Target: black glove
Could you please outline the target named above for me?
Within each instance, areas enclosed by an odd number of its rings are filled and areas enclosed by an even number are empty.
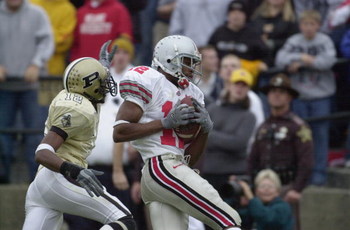
[[[114,46],[111,53],[108,53],[108,48],[111,42],[111,40],[110,40],[106,42],[102,45],[102,46],[100,50],[99,57],[99,61],[102,65],[108,69],[110,68],[110,65],[115,53],[117,49],[117,46]]]
[[[210,131],[213,127],[213,123],[208,112],[198,101],[193,98],[192,97],[193,104],[195,108],[196,112],[194,113],[195,117],[194,119],[191,119],[191,122],[198,123],[201,125],[201,130],[202,128],[203,133],[209,133]]]
[[[75,181],[82,187],[86,190],[91,197],[93,197],[95,193],[97,197],[102,195],[104,193],[103,189],[103,185],[101,183],[96,177],[96,175],[98,176],[104,174],[103,172],[91,169],[89,169],[83,168],[79,166],[66,161],[61,165],[60,169],[60,173],[66,177],[73,179]]]

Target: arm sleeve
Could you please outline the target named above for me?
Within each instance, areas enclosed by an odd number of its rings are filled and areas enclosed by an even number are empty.
[[[333,66],[336,61],[336,51],[333,43],[329,37],[325,35],[322,43],[324,46],[323,52],[319,53],[315,58],[313,65],[314,68],[320,70],[328,70]]]
[[[45,64],[45,62],[49,60],[54,51],[54,42],[53,35],[50,23],[48,17],[44,11],[40,8],[38,8],[38,17],[37,19],[38,27],[36,32],[35,35],[37,39],[37,47],[36,52],[31,63],[41,67]]]
[[[73,137],[77,135],[81,135],[81,131],[84,130],[84,127],[90,127],[91,125],[90,119],[85,116],[84,114],[77,112],[78,111],[71,108],[63,106],[58,106],[60,107],[56,107],[54,112],[55,116],[52,120],[52,127],[56,127],[63,131],[67,134],[67,137]]]
[[[297,158],[297,168],[295,181],[293,187],[296,191],[301,192],[307,185],[311,175],[314,160],[313,155],[313,144],[311,131],[309,127],[305,125],[301,125],[296,132],[295,139],[295,145],[294,147],[296,152]]]
[[[297,53],[293,51],[294,49],[293,41],[294,36],[287,40],[285,44],[277,53],[275,61],[275,65],[278,67],[284,68],[288,66],[290,64],[295,61],[299,61],[301,56],[301,53]]]
[[[124,76],[119,85],[119,90],[120,94],[123,99],[134,103],[141,107],[144,112],[146,107],[151,101],[152,99],[152,91],[151,82],[146,80],[146,78],[142,76],[132,69],[127,72]]]

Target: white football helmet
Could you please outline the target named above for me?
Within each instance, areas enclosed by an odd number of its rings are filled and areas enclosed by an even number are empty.
[[[201,55],[198,50],[196,45],[193,40],[185,36],[176,35],[172,35],[164,38],[159,41],[156,45],[154,49],[153,59],[152,64],[152,68],[156,69],[160,68],[167,73],[179,79],[179,85],[182,86],[184,80],[188,80],[196,84],[198,83],[202,74],[199,67],[201,62]],[[182,71],[183,66],[190,68],[193,72],[193,77],[184,76],[186,75]],[[188,57],[191,61],[190,66],[184,64],[183,59]],[[186,83],[184,86],[186,87]]]
[[[105,95],[109,93],[113,96],[117,95],[117,90],[116,85],[107,68],[103,66],[100,62],[93,58],[88,57],[84,57],[76,60],[69,64],[64,73],[63,83],[65,88],[67,92],[77,93],[82,95],[88,98],[91,102],[96,103],[100,103],[104,102]]]

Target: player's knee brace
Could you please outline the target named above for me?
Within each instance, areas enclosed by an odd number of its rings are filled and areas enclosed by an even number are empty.
[[[113,229],[114,230],[137,230],[136,225],[136,223],[132,216],[126,216],[113,223],[109,223],[108,225],[110,225]]]

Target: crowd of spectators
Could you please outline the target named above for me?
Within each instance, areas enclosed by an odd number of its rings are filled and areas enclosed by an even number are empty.
[[[342,165],[350,166],[350,135],[347,135],[350,123],[344,122],[340,125],[327,119],[307,122],[311,117],[325,117],[335,112],[349,111],[350,74],[346,60],[350,58],[350,0],[218,0],[214,1],[206,0],[70,0],[0,0],[0,183],[11,183],[11,168],[17,156],[16,134],[10,131],[15,128],[34,130],[42,128],[53,96],[63,89],[60,78],[66,66],[73,60],[86,56],[97,58],[100,46],[107,40],[120,47],[116,55],[111,72],[117,83],[125,70],[135,65],[150,65],[152,60],[152,47],[164,36],[170,34],[186,35],[195,41],[202,55],[202,67],[203,77],[198,86],[203,91],[207,108],[214,122],[214,128],[209,137],[207,148],[198,166],[204,177],[220,191],[221,186],[235,178],[244,178],[240,183],[250,207],[262,208],[257,198],[251,196],[256,190],[258,195],[259,187],[274,187],[279,194],[271,199],[278,203],[282,198],[291,205],[295,229],[298,229],[298,204],[303,189],[308,185],[323,186],[327,181],[327,162],[332,143],[332,131],[338,140],[336,147],[347,149]],[[109,151],[96,151],[95,156],[106,152],[110,155],[90,159],[92,166],[109,173],[110,186],[125,192],[125,202],[135,208],[139,203],[137,181],[131,174],[140,169],[129,164],[135,160],[139,164],[138,158],[125,159],[129,155],[126,146],[111,146],[112,140],[109,144],[97,142],[96,146],[108,147]],[[34,178],[37,166],[34,161],[34,153],[40,137],[37,132],[23,132],[23,153],[28,164],[30,181]],[[102,128],[111,123],[120,103],[121,98],[107,100],[102,109]],[[273,169],[279,179],[268,174],[267,178],[273,185],[260,185],[265,178],[256,179],[255,189],[253,181],[256,175],[263,169]],[[117,148],[119,156],[124,151],[124,165],[115,166],[125,170],[113,171],[113,156]],[[257,223],[258,229],[265,229],[263,224]],[[245,183],[253,187],[250,191]],[[290,226],[288,221],[282,225]],[[253,213],[248,218],[255,218]]]

